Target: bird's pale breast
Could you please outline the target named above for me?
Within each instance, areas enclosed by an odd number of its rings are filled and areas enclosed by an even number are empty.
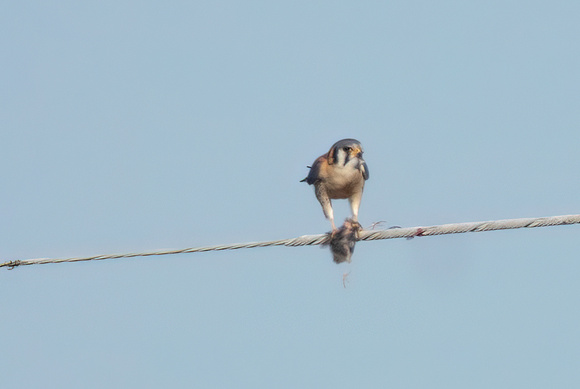
[[[355,193],[362,190],[364,186],[364,179],[360,170],[347,167],[343,168],[333,168],[331,173],[325,176],[322,183],[326,188],[328,194],[331,199],[342,199],[351,197]]]

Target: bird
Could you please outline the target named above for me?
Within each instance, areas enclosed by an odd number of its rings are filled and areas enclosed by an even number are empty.
[[[329,151],[316,159],[310,168],[308,176],[300,181],[314,186],[315,194],[322,207],[325,217],[330,221],[333,234],[337,231],[334,221],[334,216],[331,201],[333,199],[349,199],[352,215],[352,221],[358,224],[358,213],[362,197],[365,181],[369,179],[369,169],[363,157],[363,147],[357,139],[341,139],[333,144]]]

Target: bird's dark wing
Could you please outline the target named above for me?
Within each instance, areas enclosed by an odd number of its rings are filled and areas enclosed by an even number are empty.
[[[314,184],[317,180],[319,180],[321,161],[322,156],[313,163],[309,173],[307,177],[304,179],[300,181],[302,182],[306,182],[310,185]]]
[[[370,176],[370,173],[367,165],[364,161],[360,167],[360,169],[362,173],[365,180],[368,180]]]

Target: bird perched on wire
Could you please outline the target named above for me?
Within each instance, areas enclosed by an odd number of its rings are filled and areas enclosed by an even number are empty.
[[[331,201],[333,199],[348,199],[352,212],[352,221],[358,223],[358,213],[363,192],[365,181],[369,179],[369,169],[362,156],[364,151],[360,142],[354,139],[344,139],[335,143],[328,152],[315,160],[307,177],[301,181],[314,186],[316,196],[322,207],[325,216],[330,222],[334,233],[336,229]]]

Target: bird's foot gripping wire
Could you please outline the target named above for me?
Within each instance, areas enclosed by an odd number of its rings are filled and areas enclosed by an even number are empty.
[[[362,229],[360,223],[351,219],[346,219],[343,225],[339,228],[329,233],[329,241],[324,244],[329,246],[332,254],[334,262],[338,264],[344,262],[351,262],[351,258],[355,247],[356,241],[359,240],[359,233]]]

